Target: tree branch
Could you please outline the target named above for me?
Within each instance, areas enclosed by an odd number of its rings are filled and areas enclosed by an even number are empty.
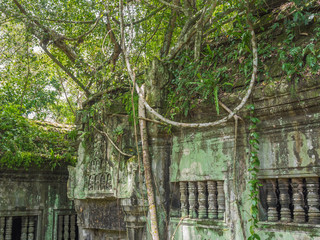
[[[46,46],[46,45],[40,43],[41,48],[45,51],[45,52],[53,61],[54,62],[75,82],[85,93],[88,98],[91,94],[89,90],[83,85],[81,81],[76,78],[64,65],[49,52]]]
[[[110,142],[119,153],[124,156],[128,157],[132,157],[134,155],[132,155],[122,152],[112,140],[111,138],[107,133],[107,132],[99,130],[100,129],[96,128],[97,127],[93,125],[94,129],[97,131],[101,134],[105,135]],[[104,127],[104,124],[103,125]]]

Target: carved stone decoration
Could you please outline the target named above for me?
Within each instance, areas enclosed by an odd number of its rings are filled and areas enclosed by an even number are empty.
[[[69,215],[65,215],[64,218],[64,228],[63,226],[64,232],[64,239],[69,239]]]
[[[222,181],[217,181],[217,195],[218,211],[218,219],[224,219],[225,207],[225,199],[224,186],[224,182]]]
[[[0,240],[4,240],[5,226],[5,217],[0,217]]]
[[[188,216],[188,196],[187,191],[188,189],[187,182],[179,182],[180,191],[180,195],[181,213],[181,217],[185,217]]]
[[[304,209],[304,205],[303,186],[303,179],[301,178],[293,178],[292,180],[293,198],[292,203],[293,201],[293,221],[297,223],[305,223],[306,221],[306,217]]]
[[[5,240],[12,240],[12,223],[13,219],[10,215],[10,217],[7,217],[6,222],[6,229],[5,236]]]
[[[64,216],[60,215],[58,217],[58,240],[62,240],[63,238],[63,217]]]
[[[76,215],[71,215],[70,218],[70,238],[71,240],[75,240],[76,238]]]
[[[201,181],[199,181],[198,184],[198,203],[199,207],[198,212],[198,217],[201,218],[207,218],[207,207],[206,190],[206,183]]]
[[[89,178],[88,189],[89,191],[93,191],[94,189],[94,176],[90,175]]]
[[[33,217],[28,217],[28,240],[34,240],[35,231],[35,227],[36,217],[35,217],[31,216]]]
[[[189,200],[189,217],[192,218],[197,218],[197,203],[196,199],[197,183],[195,182],[188,182]]]
[[[279,199],[281,208],[280,211],[280,220],[283,222],[290,222],[292,221],[291,214],[289,207],[290,203],[289,186],[289,179],[279,179],[278,182],[279,189],[280,193],[280,195]]]
[[[267,181],[266,179],[267,185],[267,198],[268,212],[267,210],[268,216],[268,221],[273,222],[278,221],[279,218],[278,217],[277,205],[276,186],[276,180],[274,179],[268,179]]]
[[[143,235],[146,222],[145,213],[147,210],[147,206],[143,206],[141,202],[137,204],[134,199],[121,199],[121,204],[125,214],[125,219],[127,235],[127,239],[130,240],[140,239],[144,239]]]
[[[28,223],[28,217],[22,217],[21,228],[21,240],[27,240]]]
[[[319,197],[319,179],[317,178],[306,178],[307,198],[308,207],[309,209],[308,214],[309,218],[308,222],[314,224],[319,224],[320,222]]]
[[[218,218],[218,214],[217,209],[218,211],[217,200],[217,183],[214,181],[209,181],[207,182],[208,194],[208,218],[211,219],[216,219]]]

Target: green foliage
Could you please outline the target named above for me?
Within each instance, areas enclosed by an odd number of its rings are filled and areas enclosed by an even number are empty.
[[[257,125],[260,121],[258,118],[254,117],[254,109],[255,111],[254,105],[249,105],[248,108],[250,112],[249,120],[250,122],[249,128],[250,132],[249,139],[250,150],[248,166],[249,178],[249,188],[250,194],[249,194],[251,206],[250,211],[251,218],[249,219],[250,223],[250,234],[248,240],[260,240],[260,236],[256,232],[257,225],[259,218],[259,211],[258,207],[259,199],[259,186],[261,186],[258,179],[257,175],[259,171],[260,161],[258,156],[259,146],[259,134],[255,131],[257,131]]]
[[[31,121],[22,116],[23,111],[20,110],[20,106],[14,105],[6,105],[0,107],[0,167],[17,168],[23,167],[27,169],[32,166],[44,167],[48,167],[52,169],[61,164],[75,164],[75,150],[65,138],[68,137],[68,132],[61,130],[61,132],[57,130],[57,128],[49,124],[39,122]],[[72,131],[71,136],[75,134]]]

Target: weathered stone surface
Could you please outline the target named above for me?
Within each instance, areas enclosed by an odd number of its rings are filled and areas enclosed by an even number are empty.
[[[63,213],[66,214],[75,214],[74,209],[73,202],[67,198],[67,185],[68,173],[66,167],[62,167],[52,171],[35,169],[31,168],[27,171],[23,169],[16,170],[2,169],[0,172],[0,239],[11,239],[12,236],[17,239],[26,239],[30,240],[37,239],[56,239],[58,231],[58,215]],[[12,231],[16,232],[11,236]],[[5,225],[5,232],[4,233],[4,224]],[[21,229],[20,226],[20,220],[21,222]]]

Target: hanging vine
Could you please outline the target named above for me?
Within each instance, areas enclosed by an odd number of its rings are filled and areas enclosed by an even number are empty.
[[[258,220],[259,211],[258,207],[259,197],[259,186],[260,186],[258,178],[258,174],[260,165],[260,161],[258,156],[259,146],[259,135],[257,132],[257,124],[261,121],[256,117],[254,117],[254,112],[255,108],[253,104],[249,104],[248,109],[250,110],[250,114],[249,119],[250,123],[249,130],[250,130],[249,137],[249,141],[250,151],[248,167],[249,177],[249,188],[250,192],[249,194],[251,207],[250,208],[250,235],[247,240],[253,240],[255,239],[260,240],[260,236],[258,235],[256,231]]]

